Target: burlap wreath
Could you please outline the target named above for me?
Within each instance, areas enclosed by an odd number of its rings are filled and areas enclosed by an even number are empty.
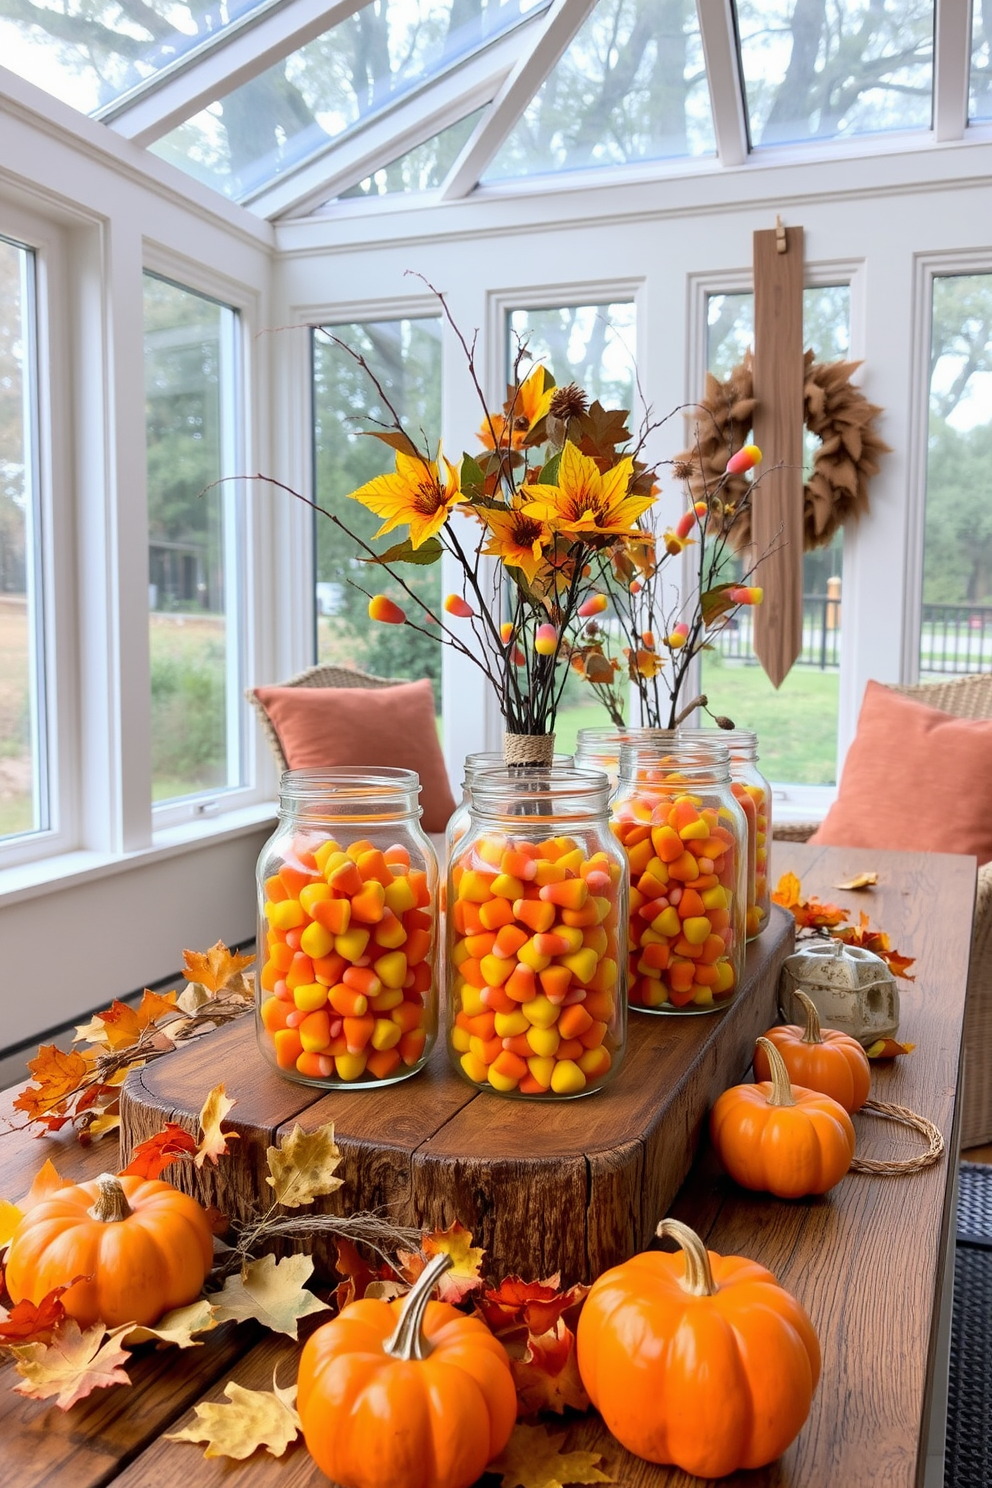
[[[875,430],[875,420],[884,410],[870,403],[850,379],[861,362],[816,363],[812,349],[805,352],[804,415],[806,428],[821,441],[815,455],[812,475],[804,487],[805,550],[826,546],[844,522],[868,512],[868,480],[879,471],[879,456],[891,450]],[[754,408],[752,355],[750,351],[724,382],[707,373],[705,395],[696,407],[696,444],[676,459],[675,468],[683,467],[693,500],[705,499],[724,475],[728,459],[748,441]],[[736,507],[747,494],[750,483],[743,475],[729,477],[721,493],[723,501]],[[729,538],[739,552],[751,542],[750,512],[745,509],[734,523]]]

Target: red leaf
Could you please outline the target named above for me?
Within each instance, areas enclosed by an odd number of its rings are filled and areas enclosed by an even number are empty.
[[[568,1407],[581,1411],[587,1410],[590,1403],[578,1371],[574,1333],[560,1320],[553,1329],[542,1335],[530,1337],[523,1359],[510,1358],[511,1367],[517,1391],[519,1416],[528,1416],[543,1410],[552,1410],[560,1414]]]
[[[37,1305],[28,1299],[21,1300],[7,1313],[0,1309],[0,1343],[51,1342],[54,1332],[66,1315],[60,1298],[69,1287],[62,1285],[47,1293]]]
[[[344,1237],[336,1237],[335,1241],[337,1253],[335,1269],[344,1279],[334,1291],[333,1299],[339,1311],[353,1301],[362,1299],[368,1286],[376,1277],[376,1273],[366,1260],[362,1257],[354,1243]]]
[[[497,1332],[524,1325],[531,1334],[542,1335],[554,1328],[564,1313],[570,1308],[583,1300],[589,1289],[581,1283],[564,1292],[559,1290],[560,1275],[556,1273],[543,1281],[526,1283],[516,1276],[506,1277],[497,1290],[486,1290],[478,1309],[492,1331]]]
[[[181,1157],[190,1156],[198,1150],[196,1140],[182,1127],[176,1123],[168,1122],[162,1131],[140,1143],[133,1151],[130,1162],[121,1172],[120,1176],[135,1176],[147,1179],[157,1179],[164,1169]]]

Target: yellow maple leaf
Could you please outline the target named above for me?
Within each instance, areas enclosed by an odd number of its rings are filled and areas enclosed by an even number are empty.
[[[771,897],[774,902],[785,908],[790,909],[801,901],[801,882],[795,874],[789,872],[781,876],[778,884]]]
[[[261,1446],[274,1456],[282,1456],[301,1430],[301,1423],[295,1408],[295,1387],[280,1390],[273,1375],[273,1391],[252,1391],[231,1380],[224,1386],[224,1393],[230,1403],[208,1402],[196,1405],[194,1424],[178,1432],[167,1435],[166,1439],[178,1441],[206,1442],[205,1456],[209,1458],[225,1456],[237,1460],[246,1458]]]
[[[221,1082],[210,1091],[201,1110],[199,1118],[202,1135],[194,1160],[196,1166],[201,1167],[208,1158],[216,1166],[218,1158],[228,1152],[227,1141],[239,1138],[238,1132],[221,1132],[221,1122],[237,1102],[226,1097],[225,1083]]]
[[[33,1180],[28,1193],[16,1203],[6,1200],[0,1200],[0,1247],[6,1247],[23,1216],[40,1201],[65,1185],[67,1181],[59,1173],[50,1158],[46,1160]]]
[[[254,955],[240,955],[232,952],[219,940],[215,945],[205,952],[184,951],[184,975],[188,981],[198,983],[214,994],[223,990],[228,982],[255,960]]]
[[[502,1488],[562,1488],[568,1484],[610,1483],[616,1481],[596,1466],[603,1454],[578,1451],[562,1454],[560,1449],[565,1439],[565,1432],[551,1436],[543,1426],[529,1426],[518,1423],[502,1453],[487,1468],[487,1473],[502,1474]]]
[[[274,1200],[285,1207],[293,1208],[312,1203],[315,1197],[329,1194],[342,1186],[343,1180],[334,1175],[343,1157],[335,1142],[334,1123],[329,1123],[312,1132],[305,1132],[299,1124],[275,1147],[267,1148],[269,1175],[265,1182],[274,1189]]]
[[[132,1383],[122,1366],[130,1358],[122,1345],[122,1337],[133,1327],[129,1323],[108,1332],[101,1322],[83,1331],[73,1318],[65,1318],[50,1344],[37,1342],[11,1347],[16,1369],[24,1382],[13,1387],[16,1392],[33,1399],[46,1399],[56,1395],[57,1406],[65,1412],[95,1389]]]
[[[313,1272],[313,1258],[302,1254],[292,1254],[277,1262],[271,1253],[255,1261],[247,1262],[239,1273],[226,1279],[223,1289],[212,1297],[213,1314],[217,1322],[254,1319],[271,1330],[296,1338],[299,1319],[321,1310],[328,1310],[327,1305],[303,1286]]]
[[[161,1317],[154,1328],[146,1326],[134,1326],[124,1340],[129,1347],[148,1341],[156,1341],[161,1345],[174,1345],[182,1349],[200,1345],[203,1340],[196,1336],[217,1327],[210,1301],[204,1297],[190,1304],[173,1310]]]
[[[445,1231],[436,1230],[423,1236],[421,1250],[428,1260],[443,1252],[451,1257],[453,1266],[439,1279],[439,1295],[441,1300],[456,1305],[471,1292],[481,1289],[483,1283],[480,1273],[485,1254],[484,1248],[472,1246],[472,1234],[457,1220]]]

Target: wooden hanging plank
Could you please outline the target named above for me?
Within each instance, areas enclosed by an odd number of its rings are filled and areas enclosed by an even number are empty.
[[[803,586],[803,429],[804,425],[803,300],[803,228],[789,227],[786,232],[786,252],[780,252],[780,229],[755,232],[753,242],[755,343],[754,348],[754,437],[766,461],[760,484],[753,496],[752,527],[755,560],[762,559],[755,581],[764,588],[764,600],[754,613],[754,649],[773,685],[779,687],[801,651]]]

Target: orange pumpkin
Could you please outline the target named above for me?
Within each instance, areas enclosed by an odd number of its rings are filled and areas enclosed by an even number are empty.
[[[13,1235],[7,1257],[6,1286],[14,1303],[26,1298],[36,1303],[57,1286],[69,1286],[61,1299],[67,1313],[85,1328],[100,1320],[110,1328],[129,1321],[152,1326],[165,1312],[193,1301],[213,1264],[213,1239],[204,1209],[192,1198],[163,1181],[104,1174],[90,1182],[62,1187],[36,1204],[23,1216]]]
[[[778,1026],[767,1031],[764,1037],[776,1046],[781,1054],[791,1080],[804,1087],[831,1096],[850,1114],[860,1109],[869,1096],[871,1074],[869,1061],[862,1046],[850,1035],[834,1030],[822,1031],[816,1006],[806,994],[795,989],[793,995],[804,1007],[806,1015],[805,1029],[795,1025]],[[755,1078],[765,1082],[770,1079],[770,1067],[763,1051],[757,1047],[754,1057]]]
[[[323,1472],[342,1488],[469,1488],[508,1441],[516,1419],[517,1399],[506,1351],[480,1319],[467,1317],[450,1305],[428,1301],[438,1277],[452,1262],[444,1253],[433,1259],[404,1300],[391,1303],[370,1299],[353,1302],[311,1336],[304,1347],[299,1368],[297,1405],[308,1449]]]
[[[807,1313],[767,1269],[747,1259],[709,1253],[696,1233],[676,1220],[664,1220],[656,1233],[677,1240],[681,1253],[645,1252],[605,1273],[593,1284],[580,1315],[577,1338],[578,1365],[585,1388],[612,1434],[631,1452],[652,1462],[677,1465],[689,1474],[710,1478],[765,1465],[780,1455],[796,1436],[807,1418],[820,1370],[820,1349]]]
[[[855,1150],[855,1132],[848,1113],[831,1097],[798,1086],[792,1087],[780,1052],[764,1037],[756,1042],[765,1052],[771,1071],[771,1081],[733,1086],[718,1097],[711,1114],[710,1130],[712,1142],[731,1177],[744,1188],[768,1192],[787,1199],[827,1192],[848,1171]]]

